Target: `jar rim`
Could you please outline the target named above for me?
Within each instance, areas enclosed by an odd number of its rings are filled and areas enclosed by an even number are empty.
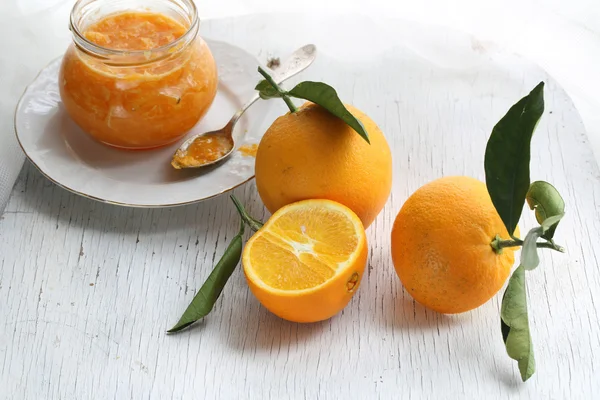
[[[77,0],[72,8],[69,19],[69,28],[73,34],[73,41],[78,49],[88,55],[100,59],[108,65],[122,66],[125,65],[141,65],[161,60],[172,56],[180,51],[196,38],[199,28],[200,20],[198,16],[197,8],[193,0],[181,0],[188,8],[187,13],[191,21],[189,26],[183,35],[168,44],[155,48],[144,50],[123,50],[107,48],[97,44],[86,38],[76,22],[78,14],[83,6],[100,0]],[[171,0],[166,0],[172,3],[176,3]]]

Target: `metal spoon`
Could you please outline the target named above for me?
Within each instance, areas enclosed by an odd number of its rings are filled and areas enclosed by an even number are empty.
[[[186,140],[178,149],[175,153],[171,163],[173,167],[177,169],[202,167],[214,164],[229,156],[233,151],[235,147],[233,136],[233,128],[243,114],[259,97],[257,92],[240,110],[236,112],[227,124],[222,128],[218,130],[195,135]],[[316,47],[312,44],[308,44],[295,51],[291,56],[270,73],[275,82],[279,84],[297,74],[307,68],[314,60],[316,56]],[[188,154],[188,148],[195,142],[199,149],[207,149],[203,154],[203,159],[198,159]]]

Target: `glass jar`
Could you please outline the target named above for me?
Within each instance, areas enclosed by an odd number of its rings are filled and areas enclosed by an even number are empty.
[[[73,42],[65,54],[60,71],[59,85],[62,101],[69,115],[85,132],[101,142],[111,146],[128,149],[148,149],[162,146],[178,140],[201,119],[210,106],[216,94],[218,81],[216,65],[209,48],[198,34],[199,21],[193,0],[78,0],[72,10],[70,20]]]

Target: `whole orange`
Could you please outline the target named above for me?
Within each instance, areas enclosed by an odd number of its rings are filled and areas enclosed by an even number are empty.
[[[384,136],[377,126],[367,115],[352,106],[346,105],[347,109],[363,124],[370,138],[370,145],[344,122],[316,104],[307,103],[296,112],[283,115],[274,121],[261,140],[257,151],[255,168],[257,189],[262,200],[269,211],[274,212],[287,204],[306,199],[329,199],[340,203],[348,207],[358,215],[365,228],[371,224],[385,204],[390,193],[392,181],[392,165],[390,149]]]
[[[391,236],[393,262],[397,273],[405,289],[422,305],[442,313],[458,313],[468,311],[482,305],[500,290],[509,275],[514,259],[514,249],[504,248],[501,253],[496,253],[490,244],[497,235],[508,240],[509,235],[491,200],[484,183],[471,177],[457,176],[438,179],[423,186],[410,196],[396,217]]]

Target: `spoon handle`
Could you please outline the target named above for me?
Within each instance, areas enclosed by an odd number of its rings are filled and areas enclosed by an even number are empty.
[[[316,46],[312,44],[308,44],[295,51],[290,57],[280,64],[278,68],[272,72],[272,77],[277,84],[280,84],[286,80],[294,76],[305,69],[312,64],[316,57]],[[250,106],[260,98],[257,92],[232,118],[229,123],[232,127]]]

